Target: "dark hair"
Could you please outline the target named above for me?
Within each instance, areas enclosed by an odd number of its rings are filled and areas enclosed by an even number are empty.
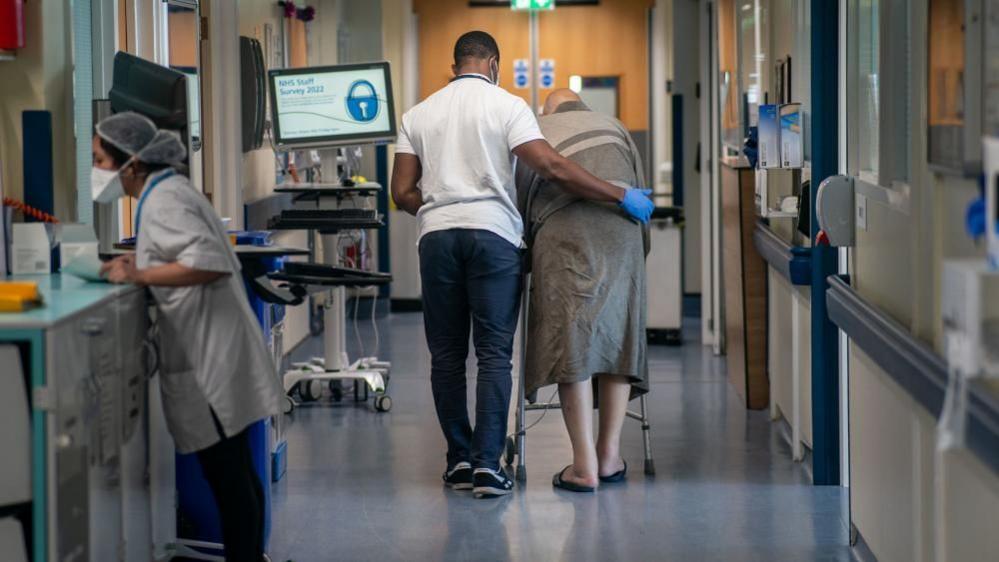
[[[125,164],[131,157],[126,153],[107,141],[102,137],[98,136],[99,142],[101,147],[111,158],[116,167],[119,168]],[[148,174],[158,172],[171,166],[167,164],[153,164],[137,161],[136,166],[136,172]]]
[[[462,35],[457,41],[454,48],[454,61],[455,65],[461,65],[467,58],[486,59],[492,57],[496,57],[498,61],[500,55],[498,45],[492,36],[485,32],[481,31],[471,31]]]

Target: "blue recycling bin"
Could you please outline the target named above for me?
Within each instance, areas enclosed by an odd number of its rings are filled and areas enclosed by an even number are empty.
[[[222,529],[218,510],[214,497],[202,471],[196,454],[176,455],[176,481],[178,500],[178,536],[182,538],[217,543],[222,543]],[[251,425],[248,430],[253,464],[264,492],[264,545],[266,550],[269,541],[271,522],[270,449],[269,444],[270,420],[262,420]]]
[[[218,543],[222,543],[222,531],[218,509],[209,485],[205,479],[196,454],[176,455],[176,482],[178,498],[178,536],[187,539]],[[271,451],[271,423],[268,418],[252,424],[248,430],[253,465],[261,483],[265,501],[264,544],[266,549],[269,542],[272,503],[271,482],[276,480],[274,467],[278,465],[281,476],[284,470],[284,463],[275,463],[275,458],[284,459],[284,444],[279,444],[281,452]],[[248,289],[248,299],[264,333],[265,341],[270,342],[273,325],[284,317],[284,306],[264,302]],[[270,244],[270,233],[262,232],[236,232],[237,244],[248,244],[266,246]],[[270,270],[281,269],[284,258],[265,259],[265,266]]]

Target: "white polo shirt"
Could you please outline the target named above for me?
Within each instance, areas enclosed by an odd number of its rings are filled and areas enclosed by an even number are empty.
[[[417,215],[420,237],[435,231],[455,229],[480,229],[495,233],[518,247],[523,245],[523,224],[517,207],[513,172],[515,159],[511,150],[522,144],[543,138],[536,117],[524,100],[489,82],[486,77],[478,74],[466,74],[430,96],[403,115],[395,152],[416,155],[421,161],[422,177],[419,185],[424,203]]]

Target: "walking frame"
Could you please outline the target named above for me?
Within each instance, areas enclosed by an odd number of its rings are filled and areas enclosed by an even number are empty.
[[[527,481],[526,454],[526,437],[527,429],[525,421],[526,413],[530,411],[543,411],[560,409],[561,405],[558,401],[538,402],[529,403],[526,394],[526,371],[527,327],[531,275],[527,273],[524,277],[522,304],[520,314],[520,369],[518,383],[517,408],[514,434],[507,437],[504,458],[506,465],[511,467],[516,460],[515,477],[516,481],[523,483]],[[643,435],[644,459],[644,473],[648,476],[655,476],[655,468],[651,445],[651,424],[648,417],[647,394],[640,396],[640,408],[638,412],[627,410],[626,417],[640,422]]]

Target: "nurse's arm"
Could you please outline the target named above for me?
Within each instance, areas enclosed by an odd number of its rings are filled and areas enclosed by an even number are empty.
[[[397,207],[412,215],[416,215],[417,212],[424,203],[421,192],[418,187],[418,183],[422,176],[422,166],[419,159],[416,155],[404,153],[397,153],[394,160],[391,184],[391,195]]]
[[[574,162],[562,156],[547,141],[539,139],[522,144],[513,149],[513,154],[546,180],[557,183],[572,193],[582,198],[596,201],[619,202],[624,198],[626,190],[596,177]]]
[[[178,262],[174,262],[145,269],[137,270],[136,284],[150,286],[179,287],[209,284],[231,274],[229,273],[195,269],[185,266]]]
[[[193,269],[176,262],[166,264],[145,269],[137,269],[134,256],[128,255],[117,258],[102,265],[101,274],[109,281],[113,283],[124,284],[128,283],[151,286],[169,286],[176,287],[208,284],[228,275],[228,272],[219,272]]]

